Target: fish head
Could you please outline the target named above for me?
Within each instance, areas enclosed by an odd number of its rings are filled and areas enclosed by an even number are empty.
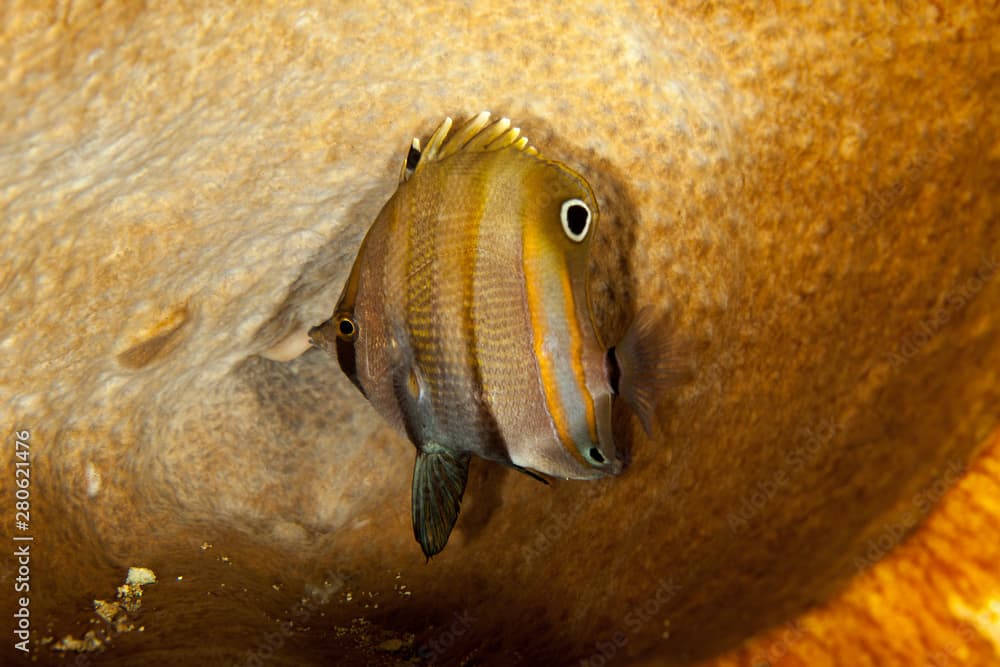
[[[586,179],[559,162],[536,159],[524,179],[524,196],[521,203],[526,305],[530,334],[544,400],[543,405],[556,436],[524,447],[512,447],[511,456],[513,463],[559,477],[574,479],[591,479],[620,474],[625,459],[615,445],[611,425],[612,392],[606,361],[607,348],[602,342],[594,324],[590,296],[590,253],[599,217],[598,203]]]
[[[309,331],[309,336],[313,344],[336,358],[343,373],[389,422],[397,426],[401,416],[392,407],[395,402],[391,388],[391,371],[399,356],[398,336],[393,336],[393,326],[385,309],[379,306],[386,301],[381,293],[384,289],[379,273],[380,265],[372,260],[372,255],[380,252],[380,226],[374,224],[362,244],[332,315],[327,321]]]

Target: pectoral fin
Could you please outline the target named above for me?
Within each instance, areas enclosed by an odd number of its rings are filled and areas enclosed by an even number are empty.
[[[415,538],[420,544],[427,559],[443,550],[459,514],[461,501],[468,477],[470,454],[455,452],[447,448],[431,443],[417,451],[412,484],[412,519]]]

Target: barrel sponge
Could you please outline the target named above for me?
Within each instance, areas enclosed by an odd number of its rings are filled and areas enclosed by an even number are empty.
[[[724,665],[779,660],[778,653],[844,662],[860,647],[879,665],[996,655],[991,617],[1000,579],[974,564],[973,542],[997,531],[997,511],[981,501],[995,479],[1000,357],[1000,100],[997,11],[967,0],[937,6],[843,3],[598,3],[570,0],[543,6],[368,5],[294,2],[248,10],[236,3],[186,7],[14,4],[4,19],[0,180],[3,217],[0,394],[10,428],[32,431],[34,619],[52,619],[52,635],[65,636],[95,617],[80,600],[112,599],[125,567],[141,563],[158,574],[144,595],[146,631],[119,642],[113,627],[93,639],[107,652],[170,651],[169,661],[310,664],[423,662],[505,664],[688,664],[734,649]],[[586,176],[602,210],[591,267],[595,320],[606,340],[616,340],[643,306],[655,306],[693,351],[691,380],[664,396],[649,438],[628,410],[616,410],[615,429],[631,460],[623,476],[597,482],[537,481],[475,461],[458,526],[446,550],[426,565],[409,529],[408,497],[413,448],[381,421],[327,354],[306,348],[303,332],[329,317],[364,233],[394,189],[413,136],[425,140],[446,115],[459,121],[484,109],[511,119],[540,151]],[[905,541],[937,506],[929,526],[959,541],[952,550],[924,552]],[[960,516],[976,517],[978,532],[949,530]],[[14,488],[4,483],[0,497],[11,508]]]

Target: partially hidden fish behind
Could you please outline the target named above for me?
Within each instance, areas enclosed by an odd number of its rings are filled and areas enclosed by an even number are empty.
[[[592,321],[588,268],[590,248],[598,220],[598,204],[585,178],[561,163],[542,157],[507,119],[492,122],[485,111],[452,133],[450,117],[439,126],[423,150],[415,138],[402,166],[399,186],[367,232],[332,318],[309,331],[312,344],[336,356],[343,371],[385,419],[412,441],[417,451],[412,483],[413,533],[428,558],[443,549],[458,516],[472,454],[518,469],[544,481],[531,471],[566,479],[594,479],[621,473],[624,463],[612,436],[612,398],[618,393],[628,400],[649,433],[656,401],[677,376],[670,355],[670,338],[650,307],[642,309],[616,348],[604,347]]]

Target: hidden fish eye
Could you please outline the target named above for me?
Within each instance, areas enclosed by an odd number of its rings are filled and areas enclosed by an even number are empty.
[[[591,447],[588,452],[588,456],[592,461],[602,465],[606,460],[598,448],[594,447]]]
[[[578,243],[585,239],[590,228],[592,216],[589,208],[585,202],[577,198],[573,198],[563,202],[560,213],[563,230],[569,239]]]
[[[354,319],[348,315],[343,315],[338,319],[337,332],[338,339],[339,338],[346,341],[352,341],[356,338],[358,331],[357,325]]]

